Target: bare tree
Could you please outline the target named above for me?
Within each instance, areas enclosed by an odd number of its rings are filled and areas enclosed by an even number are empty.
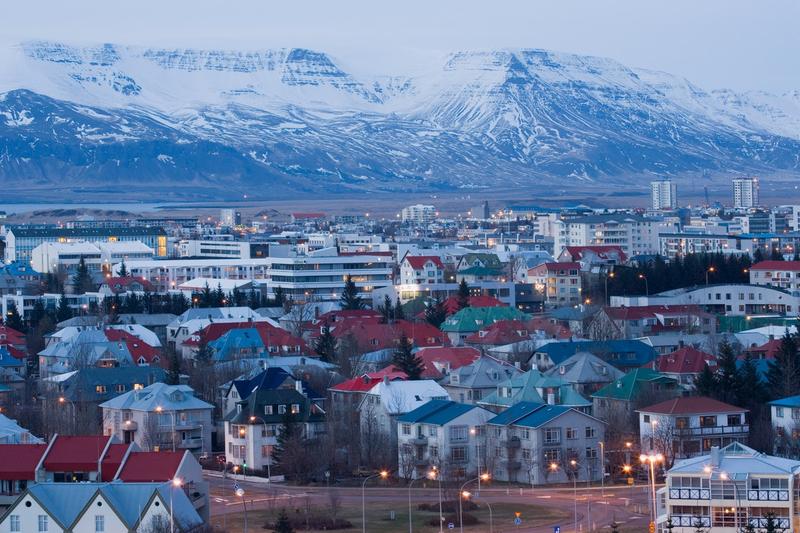
[[[287,323],[288,329],[292,335],[298,338],[303,338],[307,341],[308,335],[303,336],[307,332],[306,328],[309,322],[315,318],[316,302],[312,299],[300,302],[294,301],[291,302],[291,306],[284,319]]]

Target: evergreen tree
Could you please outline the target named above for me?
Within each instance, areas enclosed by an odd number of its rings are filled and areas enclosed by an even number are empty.
[[[62,290],[59,300],[56,312],[56,320],[59,322],[65,321],[72,318],[73,314],[72,310],[69,306],[65,294]]]
[[[205,335],[201,334],[197,350],[195,354],[195,361],[198,366],[207,366],[212,364],[214,354],[206,339]]]
[[[766,522],[764,530],[763,528],[763,533],[781,533],[785,531],[785,529],[779,527],[779,522],[776,516],[773,512],[770,512],[765,515]]]
[[[118,272],[119,277],[123,277],[123,278],[128,276],[128,271],[124,259],[120,264]]]
[[[314,347],[315,352],[319,355],[321,360],[327,362],[331,362],[335,361],[337,341],[333,335],[329,326],[325,325],[322,329],[321,334],[316,341]]]
[[[783,255],[780,250],[780,248],[776,246],[776,247],[772,248],[772,250],[770,256],[770,260],[777,261],[783,261],[784,259]]]
[[[248,295],[247,302],[247,306],[254,310],[261,307],[261,299],[260,292],[256,292],[254,289],[251,289]]]
[[[716,396],[717,386],[716,377],[714,373],[710,368],[708,364],[705,364],[703,369],[699,375],[695,379],[695,388],[698,395],[712,397]]]
[[[399,299],[399,298],[395,301],[394,310],[394,316],[395,320],[404,320],[406,319],[404,310]]]
[[[793,261],[800,261],[800,251],[796,250],[793,256]]]
[[[46,316],[46,311],[42,302],[41,299],[37,299],[34,304],[30,315],[29,322],[29,326],[30,330],[34,331],[38,328],[40,321]]]
[[[343,310],[354,310],[363,309],[364,305],[359,294],[358,289],[352,279],[351,275],[348,275],[345,281],[345,285],[340,300],[340,304]]]
[[[383,323],[389,323],[394,320],[394,307],[391,299],[389,295],[385,295],[383,304],[378,306],[378,310],[381,314]]]
[[[437,328],[440,328],[442,324],[446,319],[447,315],[446,309],[442,301],[436,298],[429,303],[425,310],[425,321]]]
[[[276,439],[276,444],[273,449],[272,458],[274,464],[281,465],[283,460],[283,455],[285,450],[297,445],[298,439],[302,439],[302,430],[299,425],[294,419],[293,415],[287,410],[283,418],[281,427]]]
[[[181,364],[181,357],[177,350],[173,349],[170,349],[167,355],[169,366],[166,378],[166,383],[170,385],[176,385],[180,384]]]
[[[221,307],[227,305],[227,300],[224,291],[222,290],[221,283],[218,283],[218,287],[214,290],[213,299],[213,303],[212,307]]]
[[[413,353],[413,345],[409,338],[403,333],[400,338],[397,346],[393,354],[392,360],[392,364],[400,370],[406,373],[409,380],[420,380],[424,368],[424,364],[422,360]]]
[[[704,530],[703,522],[699,516],[696,516],[694,522],[693,527],[695,528],[693,533],[707,533],[705,529]]]
[[[94,288],[91,275],[83,257],[81,256],[74,276],[73,277],[73,289],[76,294],[83,294],[90,291]]]
[[[277,286],[274,290],[274,305],[271,307],[280,307],[284,305],[285,301],[285,295],[282,286]]]
[[[759,247],[758,246],[753,254],[753,263],[758,263],[764,260],[764,254],[761,248]]]
[[[751,521],[747,519],[745,524],[741,529],[741,533],[757,533],[755,527]]]
[[[757,367],[755,362],[751,356],[747,355],[737,370],[739,387],[735,404],[740,407],[747,408],[750,412],[751,416],[754,416],[760,406],[769,400],[769,395],[767,390],[759,375]]]
[[[23,321],[18,312],[17,308],[15,304],[12,299],[8,307],[5,318],[5,325],[10,328],[25,334],[26,329]]]
[[[199,307],[204,308],[213,307],[213,295],[212,291],[207,283],[206,283],[200,295],[199,300]]]
[[[459,311],[460,310],[470,306],[470,288],[463,277],[459,284],[457,293],[456,298],[456,303]]]
[[[717,379],[717,385],[715,397],[719,400],[731,404],[735,403],[738,394],[741,387],[738,376],[736,365],[736,356],[732,346],[726,340],[719,344]]]
[[[798,358],[798,351],[797,336],[792,334],[787,330],[781,340],[781,343],[774,360],[769,366],[767,373],[767,378],[769,389],[772,394],[774,399],[783,398],[796,395],[800,390],[800,358]]]
[[[285,509],[282,509],[279,514],[277,521],[275,522],[274,533],[294,533],[295,529],[294,531],[289,518]]]

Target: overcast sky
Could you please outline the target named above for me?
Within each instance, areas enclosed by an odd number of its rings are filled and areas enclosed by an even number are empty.
[[[348,0],[189,0],[97,0],[55,1],[20,0],[3,4],[1,36],[11,41],[34,38],[87,42],[98,41],[150,45],[256,48],[280,46],[310,47],[332,53],[350,66],[367,66],[375,73],[392,73],[398,67],[410,70],[420,54],[453,50],[516,47],[540,48],[611,57],[631,66],[659,69],[686,77],[705,88],[761,89],[776,92],[800,89],[800,0],[583,0],[457,0],[404,0],[400,2]]]

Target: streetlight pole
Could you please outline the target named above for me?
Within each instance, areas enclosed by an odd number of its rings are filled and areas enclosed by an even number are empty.
[[[463,499],[466,495],[468,497],[469,493],[464,491],[464,488],[469,484],[473,482],[478,481],[482,478],[485,481],[489,479],[488,473],[482,475],[464,482],[459,489],[459,519],[460,533],[463,533]]]
[[[649,288],[647,276],[646,276],[642,273],[641,272],[638,276],[638,278],[643,280],[645,284],[646,292],[646,296],[649,296]]]
[[[171,483],[170,492],[170,533],[174,533],[174,521],[173,498],[173,493],[175,489],[182,486],[182,480],[179,478],[174,478]]]
[[[368,476],[365,478],[362,484],[362,533],[366,533],[366,525],[365,502],[365,488],[367,481],[373,478],[378,477],[382,479],[386,479],[389,475],[389,471],[383,470],[378,473]]]
[[[573,482],[574,498],[573,496],[574,504],[574,533],[578,532],[577,504],[577,476],[573,472]],[[559,469],[559,465],[555,462],[550,464],[550,469],[554,472]],[[567,474],[566,469],[564,469],[565,476]]]
[[[477,489],[477,493],[480,494],[481,484],[481,465],[480,450],[479,452],[480,447],[477,443],[477,433],[478,435],[477,428],[473,427],[469,430],[470,435],[476,438],[476,446],[477,466],[478,484]]]
[[[244,498],[246,492],[241,487],[236,490],[236,495],[242,498],[242,502],[243,506],[244,514],[243,533],[247,533],[248,529],[247,514],[246,502]]]
[[[714,266],[711,266],[706,270],[705,275],[706,287],[709,283],[709,273],[713,273],[716,270]]]
[[[656,500],[655,477],[655,463],[664,461],[664,456],[661,454],[653,454],[652,452],[648,455],[642,454],[639,460],[643,463],[649,463],[649,479],[651,487],[651,523],[655,524],[656,516]]]
[[[616,274],[612,271],[606,275],[605,280],[605,299],[606,305],[610,305],[610,303],[608,293],[608,279],[610,278],[614,278]]]
[[[411,490],[414,482],[421,478],[412,479],[408,487],[408,509],[409,529],[409,533],[413,533],[412,514],[412,507]],[[425,476],[432,480],[435,476],[435,471],[430,471]]]

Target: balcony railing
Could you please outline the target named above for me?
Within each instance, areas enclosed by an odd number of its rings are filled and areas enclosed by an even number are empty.
[[[178,442],[178,447],[186,449],[191,449],[198,448],[202,447],[203,443],[203,438],[189,438]]]
[[[669,498],[673,500],[679,499],[688,500],[710,500],[710,490],[707,488],[669,488]]]
[[[416,435],[416,436],[412,438],[411,443],[419,446],[428,444],[428,437],[427,437],[423,435]]]
[[[747,495],[747,499],[751,501],[789,501],[789,491],[785,489],[779,489],[777,490],[748,490]]]
[[[516,436],[514,436],[506,440],[501,442],[501,446],[508,448],[519,448],[521,444],[520,438]]]
[[[702,526],[707,528],[711,526],[710,517],[706,516],[684,515],[671,515],[672,523],[677,527],[696,527],[698,519],[700,521]]]
[[[743,425],[721,426],[686,427],[684,428],[675,428],[675,432],[677,436],[709,436],[735,434],[745,434],[749,432],[749,427],[748,423]]]

